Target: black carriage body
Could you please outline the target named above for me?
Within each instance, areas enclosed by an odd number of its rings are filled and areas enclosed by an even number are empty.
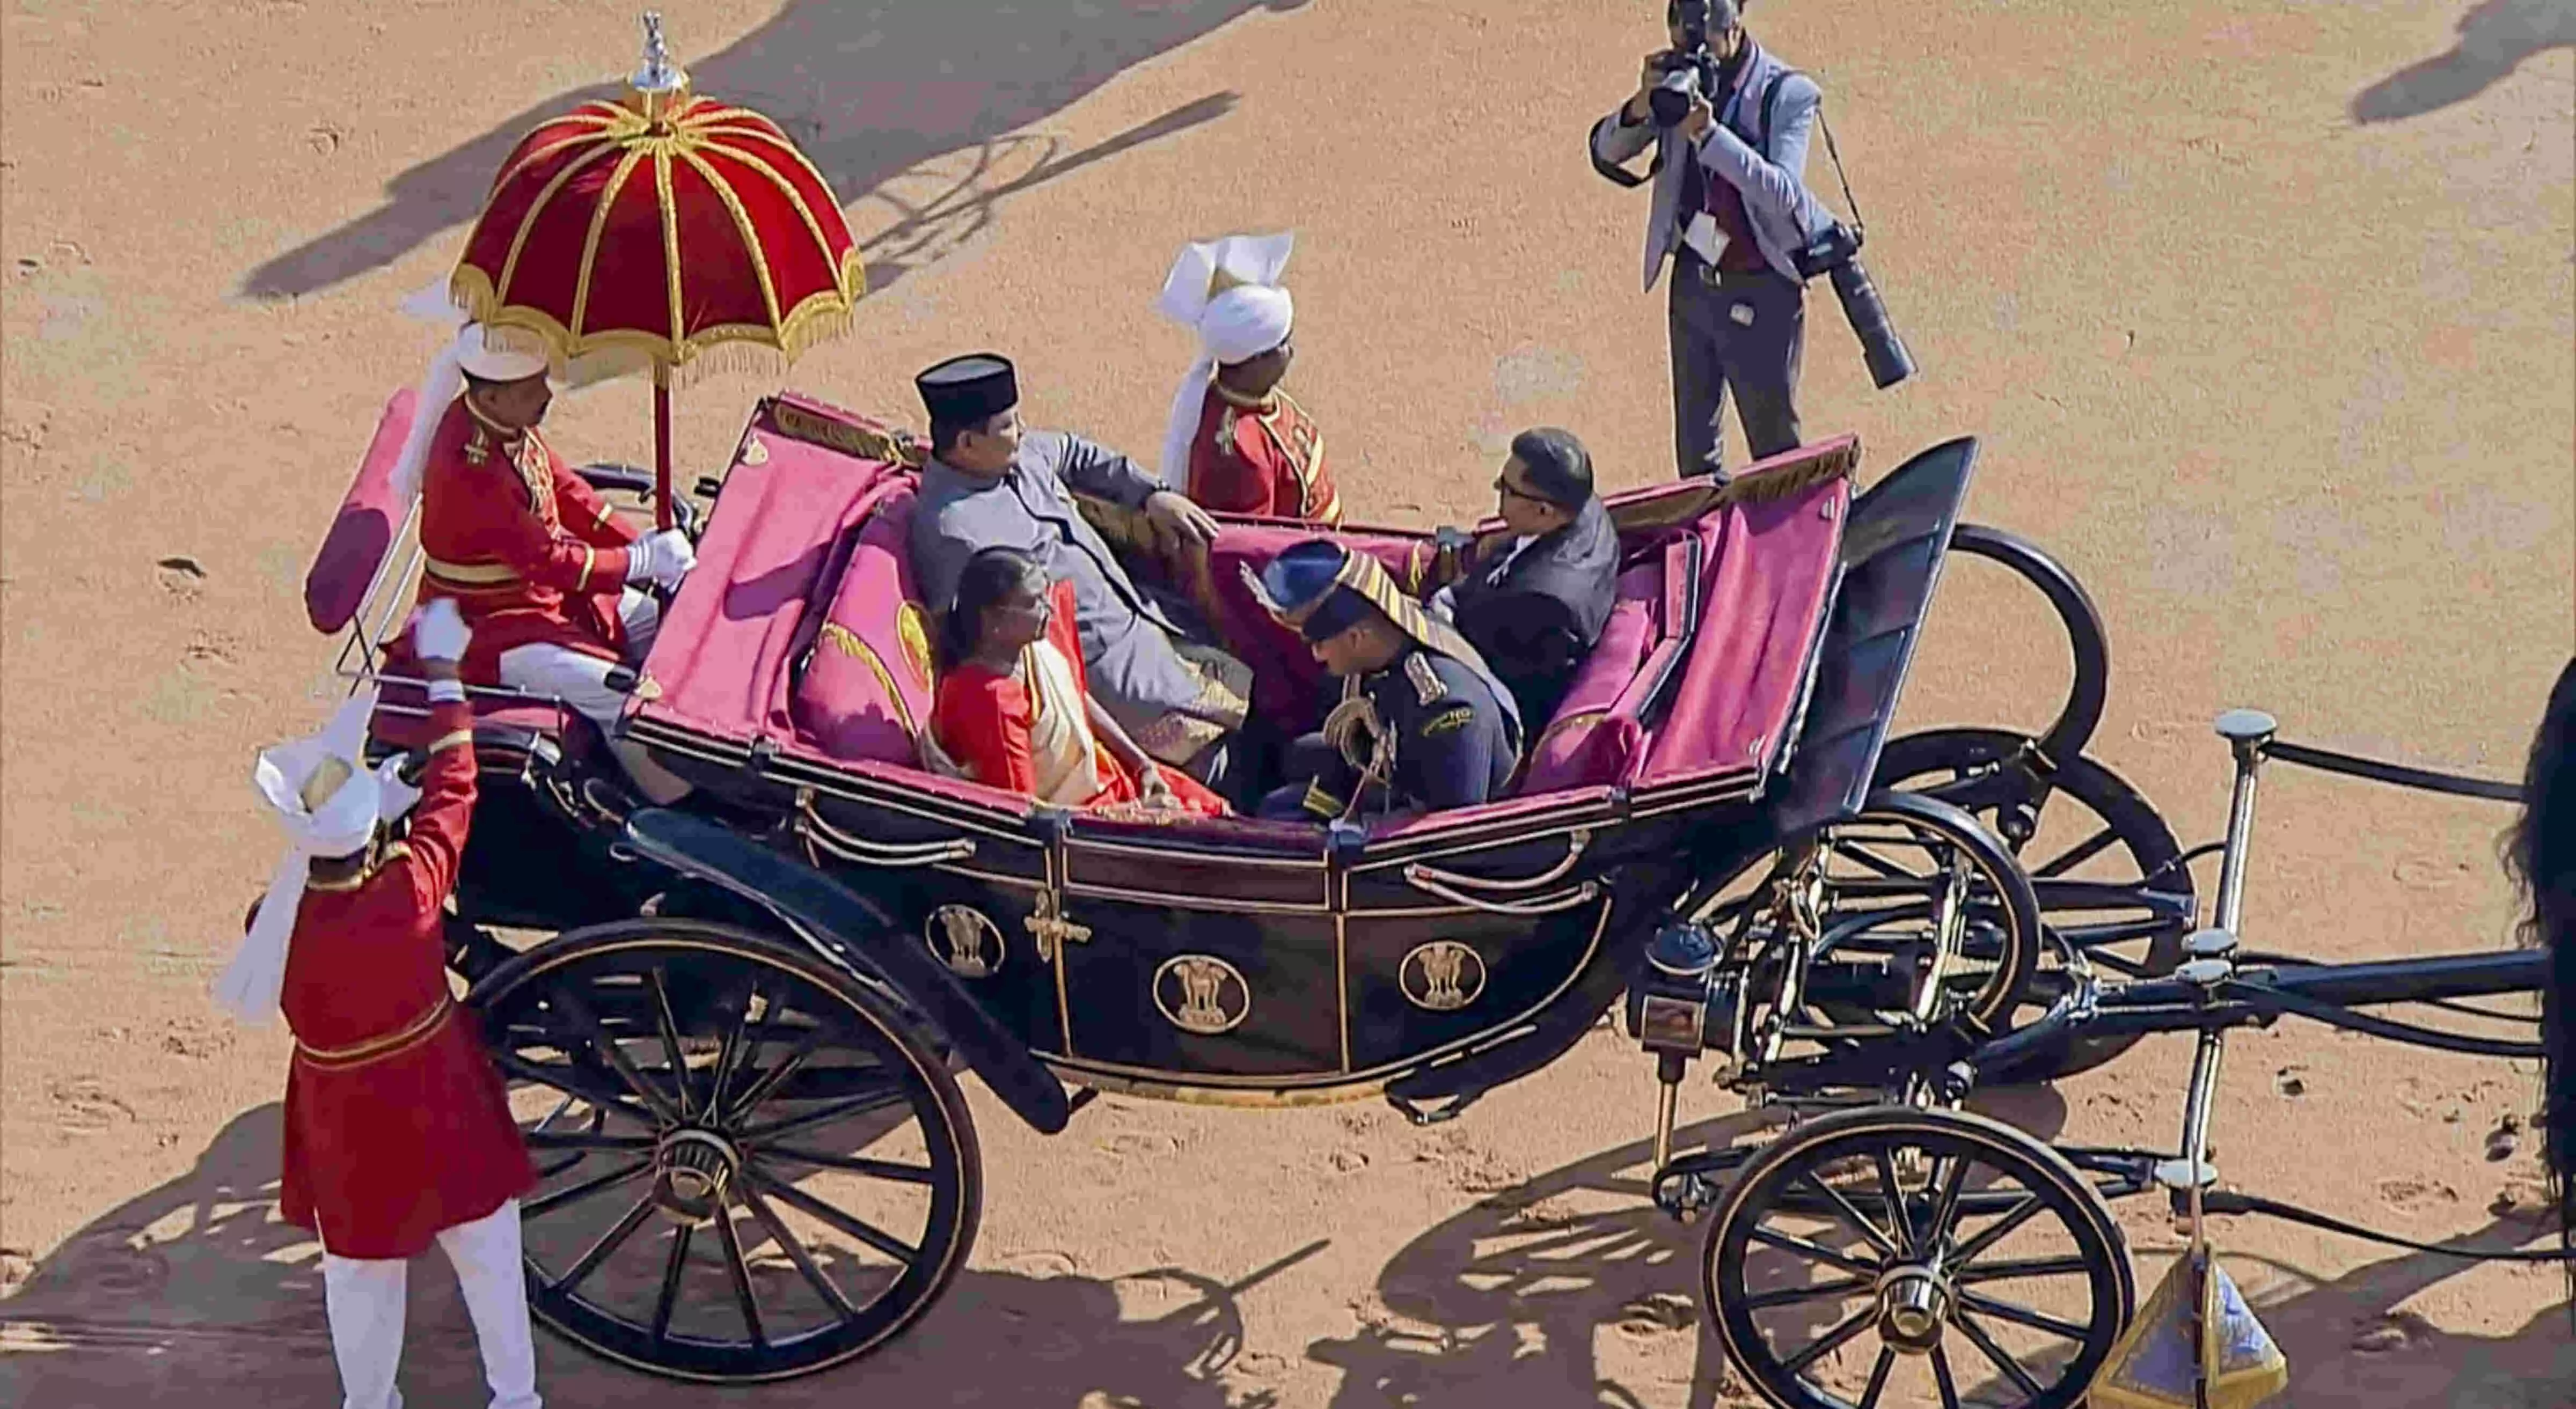
[[[1784,821],[1806,826],[1858,807],[1971,470],[1973,441],[1928,451],[1856,501],[1838,483],[1850,462],[1810,464],[1804,490],[1841,529],[1828,544],[1822,592],[1789,651],[1785,713],[1734,767],[1669,770],[1670,777],[1546,793],[1412,826],[1320,828],[1255,822],[1145,823],[1017,803],[881,761],[827,759],[776,731],[711,728],[682,710],[645,705],[628,728],[661,762],[758,822],[741,829],[874,901],[893,922],[865,945],[906,945],[937,959],[981,1007],[1072,1083],[1175,1099],[1251,1105],[1340,1100],[1387,1091],[1420,1100],[1476,1093],[1547,1064],[1614,1002],[1641,941],[1708,877],[1731,875],[1777,843]],[[876,446],[864,419],[787,397],[760,407],[709,528],[710,556],[778,491],[730,488],[797,446],[841,452],[835,472],[856,473]],[[1614,515],[1640,536],[1712,511],[1707,488],[1666,486],[1614,498]],[[1692,601],[1692,631],[1729,604]],[[826,567],[846,570],[847,550],[825,546]],[[836,590],[821,577],[807,590],[820,602]],[[1800,732],[1826,746],[1799,754]],[[656,645],[656,674],[674,647]]]

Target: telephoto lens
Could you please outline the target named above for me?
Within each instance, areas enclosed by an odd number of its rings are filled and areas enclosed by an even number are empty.
[[[1846,318],[1863,349],[1865,363],[1877,388],[1884,390],[1910,377],[1918,368],[1892,326],[1886,308],[1856,254],[1830,267],[1829,277]]]

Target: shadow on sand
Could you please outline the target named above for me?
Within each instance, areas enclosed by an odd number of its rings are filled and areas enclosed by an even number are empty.
[[[99,1217],[63,1243],[0,1307],[0,1403],[83,1409],[180,1402],[204,1409],[339,1402],[315,1242],[275,1217],[281,1107],[271,1103],[231,1121],[189,1172]],[[1227,1278],[1159,1267],[1110,1278],[967,1270],[917,1326],[860,1365],[777,1384],[724,1390],[652,1379],[599,1359],[540,1329],[540,1388],[551,1404],[666,1409],[734,1402],[773,1406],[846,1406],[857,1393],[873,1403],[1063,1409],[1096,1402],[1153,1404],[1158,1409],[1264,1409],[1266,1397],[1229,1396],[1218,1379],[1243,1345],[1242,1318]],[[442,1258],[415,1260],[402,1383],[412,1403],[480,1404],[486,1398],[469,1320]]]
[[[2367,124],[2394,121],[2417,116],[2475,97],[2506,76],[2525,60],[2549,48],[2576,46],[2576,0],[2484,0],[2460,19],[2458,42],[2451,50],[2395,72],[2356,95],[2349,108],[2354,121]]]
[[[768,23],[722,51],[685,63],[694,90],[755,108],[782,124],[849,208],[880,199],[890,207],[890,227],[864,238],[871,288],[882,288],[981,229],[994,200],[1110,155],[1222,116],[1233,107],[1233,94],[1211,94],[1070,156],[1053,139],[1004,135],[1061,111],[1129,67],[1199,38],[1248,12],[1299,10],[1306,0],[1073,0],[1036,7],[1007,0],[965,0],[864,6],[820,0],[789,0]],[[472,220],[509,149],[532,127],[588,99],[616,96],[622,85],[606,82],[558,95],[391,179],[378,208],[263,264],[243,277],[238,293],[262,301],[307,296],[396,261],[441,232]],[[853,227],[876,227],[854,210]]]

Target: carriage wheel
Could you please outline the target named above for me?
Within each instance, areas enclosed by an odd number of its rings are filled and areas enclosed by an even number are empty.
[[[966,1101],[921,1023],[884,994],[788,942],[722,923],[645,918],[565,933],[509,961],[473,990],[487,1045],[508,1081],[542,1183],[521,1201],[530,1310],[545,1323],[601,1356],[672,1378],[723,1383],[783,1379],[853,1360],[906,1328],[940,1294],[967,1257],[980,1212],[981,1163]]]
[[[1937,797],[1958,804],[2003,839],[2031,877],[2043,920],[2055,942],[2042,946],[2040,968],[2026,995],[2026,1007],[2042,1011],[2065,992],[2062,943],[2115,977],[2161,977],[2176,968],[2197,910],[2194,879],[2172,830],[2127,782],[2097,761],[2079,755],[2047,767],[2029,754],[2034,742],[2009,731],[1961,728],[1924,731],[1886,743],[1874,785]],[[2000,1084],[2044,1081],[2092,1069],[2128,1050],[2136,1036],[2070,1038],[1984,1076]]]
[[[2080,1400],[2134,1311],[2135,1291],[2123,1237],[2100,1198],[2054,1150],[2019,1130],[1967,1112],[1876,1107],[1840,1112],[1799,1125],[1749,1160],[1716,1208],[1702,1253],[1702,1302],[1735,1364],[1767,1402],[1783,1409],[1864,1409],[1934,1403],[1953,1409],[1967,1402],[2031,1409],[2064,1409]]]
[[[1814,961],[1880,966],[1893,978],[1937,975],[1935,1001],[1923,1005],[1920,986],[1901,999],[1889,984],[1873,1006],[1820,995],[1807,1001],[1808,1013],[1836,1024],[1870,1023],[1877,1010],[1912,1001],[1931,1019],[1958,1013],[1999,1033],[2031,982],[2042,937],[2039,910],[2028,880],[2003,844],[1965,812],[1943,801],[1912,793],[1873,792],[1857,817],[1829,825],[1779,852],[1768,878],[1746,890],[1747,870],[1731,878],[1700,916],[1738,953],[1777,944],[1787,931],[1800,930]],[[1780,884],[1813,887],[1812,915],[1792,915],[1782,901]]]

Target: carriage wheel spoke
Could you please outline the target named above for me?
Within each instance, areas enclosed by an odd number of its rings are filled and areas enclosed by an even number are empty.
[[[650,1197],[638,1200],[618,1222],[600,1236],[569,1269],[548,1284],[549,1291],[564,1292],[577,1285],[628,1240],[656,1208]]]
[[[694,1232],[694,1225],[682,1224],[676,1230],[668,1256],[651,1326],[652,1339],[657,1343],[666,1341]]]
[[[704,1109],[711,1113],[726,1111],[726,1088],[738,1063],[756,1062],[761,1040],[753,1036],[747,1045],[744,1040],[750,1026],[752,1006],[760,1000],[757,983],[747,985],[739,1000],[729,1006],[735,1015],[724,1036],[711,1076],[711,1083]]]
[[[1834,847],[1836,853],[1849,858],[1887,878],[1922,883],[1933,879],[1928,875],[1911,871],[1879,855],[1867,846],[1855,841],[1838,840]]]
[[[1751,1239],[1788,1251],[1796,1252],[1846,1272],[1874,1279],[1881,1269],[1808,1240],[1757,1225],[1748,1233]]]
[[[668,1094],[644,1077],[588,1005],[578,998],[559,990],[553,995],[567,1014],[588,1030],[583,1038],[605,1064],[666,1124],[680,1124],[685,1119],[672,1104]]]
[[[671,1074],[679,1112],[684,1120],[692,1114],[689,1076],[675,1015],[672,1009],[662,967],[657,966],[648,973],[654,1001],[654,1016]]]
[[[584,1200],[645,1173],[652,1165],[647,1157],[573,1185],[544,1194],[524,1204],[521,1211],[522,1219],[532,1219],[561,1207]]]
[[[2090,1328],[1975,1292],[1962,1289],[1958,1292],[1960,1304],[1988,1316],[2057,1335],[2081,1344],[2089,1335]]]
[[[1883,1346],[1875,1362],[1870,1376],[1856,1409],[1874,1409],[1883,1390],[1896,1360],[1896,1352],[1893,1347]]]
[[[1838,1212],[1843,1219],[1852,1224],[1885,1258],[1894,1259],[1902,1256],[1897,1246],[1886,1233],[1864,1216],[1848,1197],[1821,1178],[1813,1168],[1801,1171],[1800,1179],[1821,1194]]]
[[[1973,1318],[1961,1312],[1951,1319],[1965,1337],[1990,1361],[2008,1377],[2025,1396],[2036,1398],[2044,1393],[2043,1388],[2016,1359],[2003,1350]]]
[[[2114,828],[2106,825],[2100,830],[2036,870],[2029,873],[2034,879],[2055,878],[2098,855],[2119,839]]]
[[[1808,1366],[1855,1338],[1876,1321],[1877,1307],[1873,1304],[1864,1306],[1783,1364],[1783,1368],[1791,1377],[1801,1375]]]
[[[744,1174],[754,1185],[783,1202],[898,1261],[909,1267],[919,1259],[920,1250],[831,1205],[790,1183],[772,1178],[753,1165],[745,1168]]]
[[[1921,1231],[1919,1246],[1925,1248],[1942,1247],[1953,1230],[1958,1214],[1958,1203],[1968,1171],[1974,1161],[1966,1155],[1944,1156],[1936,1162],[1933,1180],[1936,1190],[1932,1215]]]
[[[1943,1409],[1962,1409],[1954,1377],[1943,1346],[1936,1341],[1931,1348],[1929,1354]]]
[[[1749,1311],[1759,1311],[1831,1298],[1839,1300],[1858,1292],[1868,1292],[1873,1284],[1868,1278],[1851,1277],[1836,1280],[1775,1289],[1746,1296],[1742,1302]]]
[[[820,1268],[803,1242],[787,1226],[751,1182],[747,1182],[738,1190],[744,1204],[766,1229],[774,1242],[789,1256],[801,1273],[830,1306],[837,1308],[843,1320],[855,1319],[859,1311]]]
[[[504,1075],[529,1081],[576,1097],[599,1111],[621,1113],[649,1127],[656,1124],[649,1110],[639,1108],[627,1093],[613,1084],[598,1081],[592,1072],[568,1060],[560,1063],[534,1063],[513,1049],[504,1048],[492,1052],[493,1059]]]
[[[2061,1257],[2017,1259],[1979,1265],[1964,1265],[1956,1268],[1950,1273],[1953,1283],[1970,1284],[2010,1279],[2039,1278],[2090,1273],[2090,1266],[2080,1254]]]
[[[1906,1257],[1913,1257],[1917,1244],[1910,1217],[1906,1211],[1904,1194],[1895,1171],[1891,1147],[1881,1146],[1873,1152],[1875,1164],[1892,1231]]]
[[[937,1173],[932,1167],[863,1157],[834,1155],[781,1145],[763,1145],[760,1151],[761,1156],[867,1175],[875,1178],[928,1186],[935,1183]]]
[[[1953,1250],[1949,1261],[1955,1266],[1962,1266],[1969,1263],[2042,1210],[2045,1203],[2037,1193],[2029,1193],[2008,1212],[1968,1241]]]
[[[726,1257],[728,1271],[751,1344],[756,1348],[766,1347],[767,1342],[761,1321],[745,1255],[729,1209],[719,1208],[715,1222]]]
[[[904,1102],[906,1096],[890,1074],[883,1076],[886,1086],[880,1091],[865,1095],[840,1099],[819,1109],[762,1125],[746,1127],[735,1133],[738,1143],[757,1143]]]
[[[805,1064],[815,1053],[827,1035],[825,1029],[818,1023],[807,1031],[779,1064],[765,1072],[727,1109],[726,1117],[729,1122],[739,1122]]]

